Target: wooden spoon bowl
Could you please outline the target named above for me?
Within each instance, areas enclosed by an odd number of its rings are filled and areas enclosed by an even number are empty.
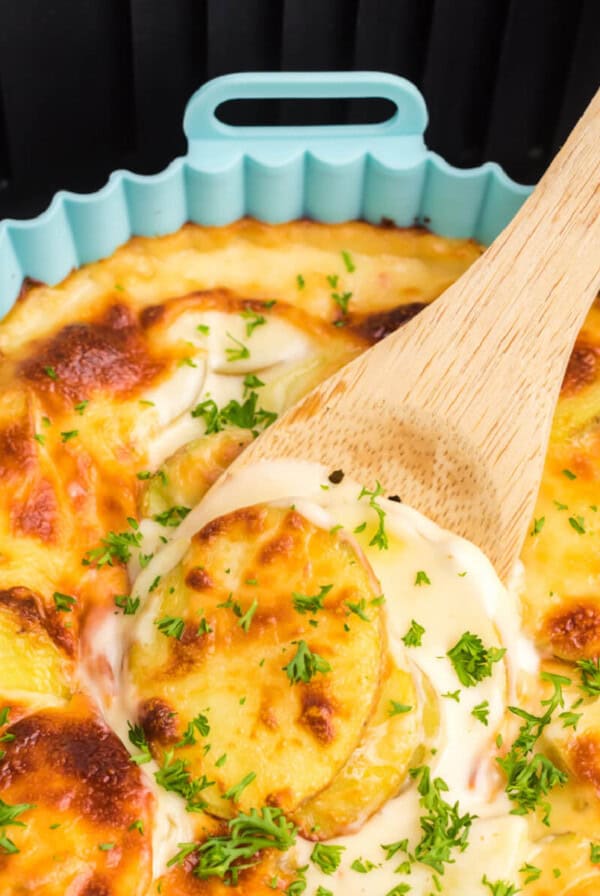
[[[418,316],[320,385],[244,451],[230,471],[263,459],[291,458],[315,461],[341,469],[371,488],[378,479],[388,494],[397,493],[405,501],[449,529],[473,541],[487,554],[501,577],[507,577],[516,560],[532,514],[542,472],[553,413],[572,345],[600,284],[600,95],[599,91],[538,186],[511,223],[464,276]]]

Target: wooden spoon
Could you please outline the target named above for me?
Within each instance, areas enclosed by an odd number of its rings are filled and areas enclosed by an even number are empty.
[[[507,576],[518,556],[533,510],[542,472],[553,413],[572,345],[600,284],[600,95],[599,91],[529,200],[488,250],[442,297],[401,328],[322,383],[246,449],[232,467],[233,471],[261,459],[289,458],[315,461],[340,469],[370,488],[379,480],[388,494],[397,493],[406,502],[449,529],[473,541],[487,554],[501,577]]]

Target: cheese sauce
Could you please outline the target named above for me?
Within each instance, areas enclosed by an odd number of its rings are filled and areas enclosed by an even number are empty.
[[[527,821],[513,815],[494,768],[493,743],[512,694],[521,659],[518,612],[515,601],[502,586],[484,555],[473,545],[439,528],[413,509],[381,497],[389,548],[385,550],[369,545],[377,519],[365,498],[358,500],[361,486],[346,476],[340,485],[330,484],[326,468],[302,462],[263,463],[225,475],[177,529],[177,539],[158,553],[134,584],[133,593],[141,597],[143,609],[128,623],[127,637],[142,643],[151,636],[156,615],[155,599],[148,589],[157,576],[163,576],[180,561],[192,535],[212,519],[239,508],[262,502],[291,506],[323,529],[341,525],[349,534],[366,521],[365,531],[350,536],[356,538],[372,566],[386,599],[384,616],[391,653],[401,659],[407,652],[411,663],[425,675],[435,691],[440,717],[440,734],[436,745],[422,761],[448,785],[447,802],[458,802],[460,813],[475,815],[466,852],[453,851],[456,864],[449,866],[444,876],[444,892],[457,894],[487,892],[481,884],[482,868],[491,879],[517,880],[517,870],[526,851]],[[408,838],[411,848],[419,840],[419,794],[410,779],[404,790],[353,833],[331,841],[344,847],[341,864],[333,875],[325,875],[309,859],[314,844],[300,838],[290,858],[299,866],[307,865],[308,893],[320,886],[345,896],[388,891],[405,880],[415,893],[429,893],[433,883],[431,869],[416,863],[408,877],[393,872],[402,860],[402,854],[387,862],[382,845]],[[487,647],[506,647],[505,656],[494,665],[491,676],[468,688],[462,686],[446,653],[466,631],[479,636]],[[170,858],[176,851],[176,844],[189,838],[189,817],[181,810],[178,829],[173,800],[168,806],[171,830],[157,832],[157,861]],[[123,719],[135,717],[135,699],[125,670],[118,688],[121,698],[113,726],[122,733]],[[424,630],[420,646],[406,648],[402,640],[414,619]],[[489,707],[488,726],[472,715],[473,709],[484,702]],[[350,866],[358,860],[370,871],[361,874]],[[173,849],[170,856],[165,837]]]

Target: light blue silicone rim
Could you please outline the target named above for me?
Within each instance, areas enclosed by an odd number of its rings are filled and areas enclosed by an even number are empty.
[[[305,217],[328,223],[361,218],[376,224],[386,218],[403,227],[424,220],[433,231],[446,236],[473,237],[489,245],[517,211],[532,188],[514,183],[494,162],[470,169],[456,169],[427,149],[422,135],[428,122],[425,102],[415,86],[403,78],[376,72],[278,73],[241,73],[217,78],[200,88],[189,101],[183,120],[189,151],[155,176],[143,176],[116,170],[101,190],[85,195],[59,191],[44,214],[27,221],[6,220],[0,223],[0,314],[6,313],[14,303],[26,275],[54,286],[77,266],[109,255],[133,235],[156,236],[175,231],[187,221],[208,225],[225,225],[246,215],[274,223]],[[214,110],[225,101],[236,99],[292,98],[354,98],[383,96],[397,105],[394,116],[381,124],[313,127],[231,127],[217,120]]]

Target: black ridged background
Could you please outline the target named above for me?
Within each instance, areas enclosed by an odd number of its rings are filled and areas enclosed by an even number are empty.
[[[185,103],[194,89],[214,75],[243,70],[378,69],[401,74],[416,82],[425,94],[430,113],[427,143],[454,165],[471,166],[489,159],[499,161],[516,180],[533,183],[540,175],[600,83],[600,0],[0,0],[0,216],[31,216],[43,211],[57,188],[87,191],[100,188],[113,168],[126,167],[146,174],[157,171],[186,149],[180,124]],[[235,104],[227,112],[228,120],[245,124],[268,118],[282,123],[375,120],[383,107],[375,101],[370,106],[330,101],[312,105],[295,103]]]

